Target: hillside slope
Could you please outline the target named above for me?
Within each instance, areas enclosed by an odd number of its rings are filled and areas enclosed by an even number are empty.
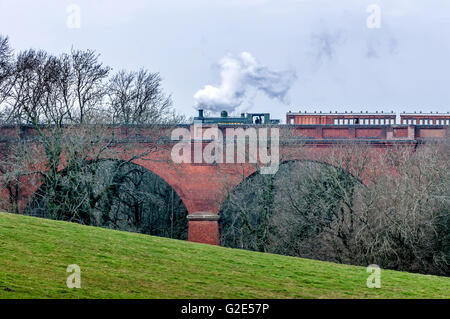
[[[365,267],[359,267],[218,247],[80,225],[4,213],[0,213],[0,298],[384,298],[450,298],[450,278],[382,270],[380,289],[367,289],[366,284],[367,275]],[[81,268],[81,289],[68,289],[66,285],[67,276],[66,269],[69,264],[78,264]]]

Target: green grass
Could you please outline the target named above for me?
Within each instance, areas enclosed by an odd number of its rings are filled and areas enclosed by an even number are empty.
[[[381,270],[381,289],[370,289],[366,287],[367,272],[365,268],[276,255],[199,244],[75,224],[4,213],[0,213],[0,298],[450,298],[450,278]],[[66,269],[69,264],[78,264],[81,268],[81,289],[69,289],[66,285],[67,274]]]

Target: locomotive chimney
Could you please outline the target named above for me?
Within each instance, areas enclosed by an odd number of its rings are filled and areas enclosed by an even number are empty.
[[[199,114],[199,118],[203,118],[203,109],[200,109],[198,110]]]

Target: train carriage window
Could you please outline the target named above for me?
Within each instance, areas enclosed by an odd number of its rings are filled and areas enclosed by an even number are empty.
[[[338,119],[334,119],[334,125],[338,125]]]
[[[420,119],[419,124],[421,125],[425,124],[424,123],[423,119]]]
[[[446,122],[447,125],[450,125],[450,119],[447,119]]]
[[[385,119],[380,119],[380,124],[383,125],[385,124]]]
[[[354,124],[354,119],[349,119],[349,124],[352,125]]]
[[[373,125],[374,123],[374,119],[370,119],[370,124]]]
[[[375,124],[379,125],[377,124],[379,124],[379,119],[375,119]]]
[[[294,124],[294,118],[292,117],[289,119],[290,123],[290,124]]]
[[[339,119],[339,124],[342,125],[343,125],[343,119]]]
[[[432,119],[430,119],[430,125],[433,125],[434,124],[434,120]]]
[[[349,123],[348,119],[344,119],[344,124],[346,125],[350,124]]]
[[[429,122],[428,119],[425,119],[424,122],[425,125],[428,125]]]
[[[414,125],[417,125],[417,119],[414,119],[413,122]]]

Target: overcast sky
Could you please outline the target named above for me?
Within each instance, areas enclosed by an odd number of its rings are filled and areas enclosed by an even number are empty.
[[[284,119],[286,111],[351,111],[433,111],[450,112],[450,0],[387,0],[383,1],[349,0],[216,0],[156,0],[152,1],[130,0],[53,1],[41,0],[0,0],[0,34],[9,36],[11,44],[15,49],[41,48],[56,54],[75,48],[94,49],[101,54],[103,61],[117,70],[145,68],[162,73],[164,90],[172,94],[175,108],[186,115],[194,115],[196,104],[194,94],[210,85],[209,91],[219,95],[229,88],[227,81],[234,81],[235,77],[227,78],[223,61],[240,61],[243,52],[247,52],[261,73],[238,77],[236,97],[239,97],[235,111],[271,112],[274,117]],[[366,12],[370,4],[377,4],[381,10],[380,28],[368,28],[367,20],[374,12]],[[70,4],[75,4],[81,9],[79,29],[67,27],[74,22]],[[283,83],[286,87],[273,89],[270,80]],[[259,74],[270,74],[266,81],[260,81]]]

